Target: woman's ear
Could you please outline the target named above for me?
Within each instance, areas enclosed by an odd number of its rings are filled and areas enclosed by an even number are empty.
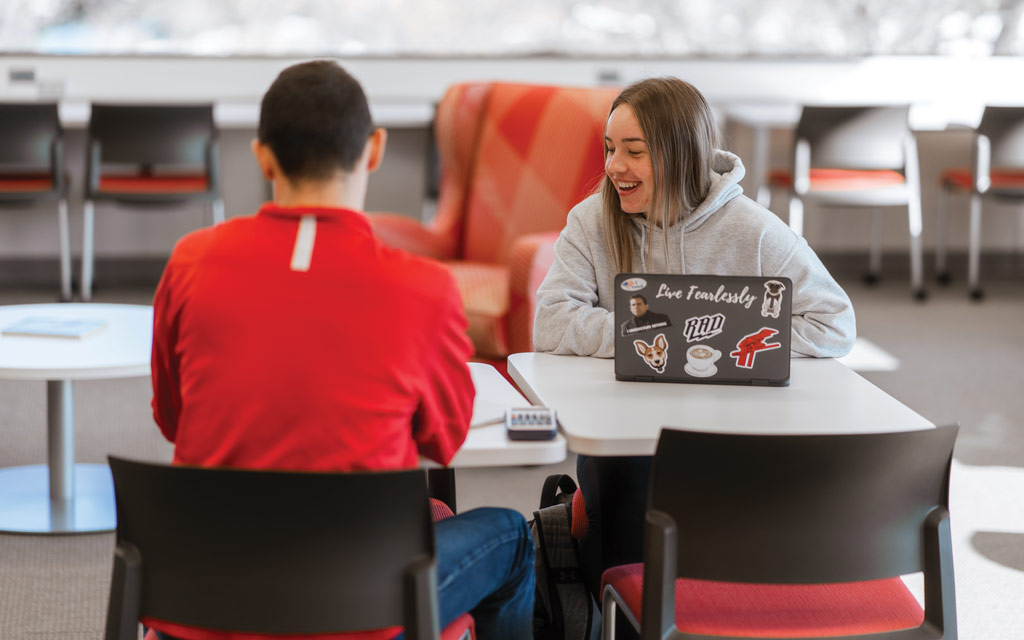
[[[377,170],[382,162],[385,150],[387,138],[387,133],[384,128],[378,127],[373,132],[367,142],[367,146],[366,151],[368,155],[367,164],[367,171],[372,172]]]

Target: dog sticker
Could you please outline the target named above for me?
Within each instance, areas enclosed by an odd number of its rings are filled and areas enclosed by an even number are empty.
[[[633,342],[637,354],[644,359],[646,364],[658,373],[663,373],[667,362],[668,354],[667,356],[668,344],[664,333],[659,333],[655,338],[652,344],[648,344],[639,338]]]
[[[755,357],[759,351],[772,350],[782,347],[780,343],[767,343],[766,340],[778,334],[778,330],[771,328],[765,327],[756,332],[748,335],[739,341],[735,350],[729,354],[736,360],[737,367],[748,369],[753,368]]]
[[[770,280],[764,283],[765,293],[761,310],[762,317],[766,317],[778,318],[782,304],[782,291],[786,289],[783,283],[776,280]]]

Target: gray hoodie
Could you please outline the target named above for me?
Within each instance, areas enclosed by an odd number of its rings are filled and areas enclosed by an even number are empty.
[[[634,253],[640,257],[640,272],[655,273],[780,276],[791,278],[794,286],[791,348],[794,354],[819,357],[841,357],[850,351],[856,335],[854,312],[850,300],[803,238],[793,233],[776,215],[744,196],[738,183],[745,173],[739,157],[721,150],[715,152],[712,186],[707,199],[686,217],[666,230],[655,226],[651,255],[646,255],[646,221],[640,216],[632,216]],[[604,239],[601,194],[592,195],[570,210],[566,225],[555,245],[555,261],[539,289],[533,335],[536,351],[612,358],[614,351],[614,278],[617,273],[613,257]],[[668,255],[664,251],[667,239]]]

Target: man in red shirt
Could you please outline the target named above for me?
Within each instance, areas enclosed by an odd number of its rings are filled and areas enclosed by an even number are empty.
[[[472,354],[459,293],[443,265],[384,246],[374,236],[362,209],[369,174],[381,163],[386,133],[373,127],[365,96],[358,82],[333,62],[317,61],[292,66],[280,74],[262,100],[258,137],[252,148],[264,176],[273,184],[274,198],[253,217],[241,217],[188,234],[176,245],[156,292],[152,369],[154,418],[165,436],[175,444],[174,463],[204,466],[317,471],[381,470],[417,467],[420,454],[446,465],[465,439],[472,411],[474,388],[466,362]],[[481,639],[530,637],[533,600],[532,541],[521,514],[503,509],[477,509],[437,523],[439,601],[443,625],[472,610]],[[246,637],[145,620],[165,637],[204,640]]]

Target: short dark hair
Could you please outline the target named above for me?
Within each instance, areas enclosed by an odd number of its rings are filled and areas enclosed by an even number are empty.
[[[645,296],[641,294],[635,294],[631,296],[630,295],[630,300],[635,299],[641,299],[644,303],[645,305],[649,304]]]
[[[333,61],[319,60],[294,65],[283,70],[277,77],[262,99],[257,139],[272,150],[285,176],[291,180],[321,180],[331,177],[340,169],[347,172],[354,169],[374,128],[366,97],[358,81]]]

